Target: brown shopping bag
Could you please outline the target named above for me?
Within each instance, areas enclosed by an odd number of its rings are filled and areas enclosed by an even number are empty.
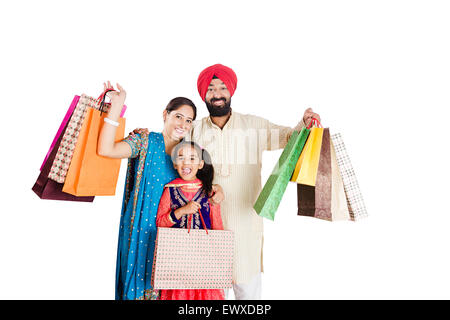
[[[99,134],[104,124],[104,119],[108,114],[92,108],[88,108],[76,145],[65,181],[63,191],[77,196],[102,196],[115,195],[116,186],[120,169],[121,159],[114,159],[101,156],[97,154],[97,145]],[[125,118],[119,118],[119,126],[116,131],[115,141],[118,142],[124,138],[125,122]]]
[[[321,148],[316,183],[315,187],[301,184],[297,184],[298,208],[298,215],[309,216],[330,221],[351,220],[347,206],[343,183],[338,166],[335,151],[331,139],[329,129],[325,128],[323,134],[322,146]]]
[[[320,150],[320,156],[318,162],[318,166],[315,186],[312,186],[304,184],[297,184],[298,215],[309,216],[327,220],[332,220],[331,207],[332,182],[331,165],[330,140],[329,128],[324,128],[322,136],[322,142]]]

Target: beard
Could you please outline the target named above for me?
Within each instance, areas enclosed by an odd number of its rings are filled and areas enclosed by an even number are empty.
[[[218,99],[212,98],[210,102],[205,101],[208,110],[210,114],[210,116],[219,117],[227,115],[231,110],[231,99],[227,102],[225,98],[222,98]],[[224,101],[224,105],[220,107],[217,107],[213,105],[214,102],[220,100]]]

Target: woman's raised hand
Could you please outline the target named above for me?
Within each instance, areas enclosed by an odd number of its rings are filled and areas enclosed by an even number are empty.
[[[116,84],[118,91],[111,91],[106,94],[110,98],[112,106],[113,105],[118,105],[123,106],[126,96],[126,92],[118,83]],[[104,85],[104,91],[109,90],[115,90],[113,86],[111,85],[110,81],[107,81]]]
[[[124,141],[115,142],[116,131],[117,127],[115,125],[105,124],[102,128],[99,135],[97,147],[97,151],[98,155],[111,158],[129,158],[132,154],[132,148]],[[126,95],[125,91],[118,83],[117,85],[118,91],[110,91],[105,94],[111,99],[111,106],[108,111],[107,116],[108,119],[114,122],[119,121]],[[107,83],[104,83],[104,92],[114,89],[109,80]]]

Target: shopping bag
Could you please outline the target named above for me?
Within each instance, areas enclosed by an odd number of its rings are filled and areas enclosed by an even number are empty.
[[[300,184],[297,186],[298,214],[305,216],[310,216],[330,221],[346,221],[350,220],[350,216],[347,205],[343,182],[338,166],[334,147],[329,134],[329,129],[324,129],[322,145],[319,163],[316,185],[315,187]]]
[[[332,197],[332,172],[330,146],[330,137],[329,128],[321,129],[323,130],[322,139],[315,186],[306,185],[304,184],[297,184],[298,215],[315,217],[321,219],[332,221],[332,215],[331,207]]]
[[[308,137],[310,130],[305,128],[303,128],[300,133],[294,131],[289,140],[272,172],[259,195],[254,205],[255,211],[261,216],[273,220],[277,209],[291,177],[296,163]]]
[[[53,163],[49,174],[49,178],[60,183],[64,183],[73,155],[74,150],[76,146],[79,134],[89,107],[98,110],[102,109],[106,113],[109,109],[111,104],[105,103],[106,93],[112,90],[110,89],[106,90],[96,99],[92,97],[82,94],[69,121],[67,129],[64,134]],[[122,116],[126,109],[125,105],[122,110]]]
[[[76,95],[73,99],[71,104],[68,109],[64,118],[55,136],[49,149],[41,166],[40,168],[41,172],[43,168],[58,139],[63,133],[67,123],[72,115],[75,108],[78,103],[78,102],[80,98],[81,97]]]
[[[67,122],[54,145],[54,146],[44,164],[35,184],[32,189],[41,199],[60,200],[72,201],[85,202],[93,202],[94,198],[93,196],[89,197],[79,197],[63,192],[63,184],[54,181],[48,178],[51,166],[56,155],[57,151],[62,139],[63,134],[67,127]]]
[[[330,140],[331,161],[332,183],[331,201],[331,205],[332,221],[346,221],[350,220],[350,216],[348,208],[345,194],[344,185],[342,179],[337,162],[336,155],[333,143]]]
[[[347,202],[348,209],[352,220],[355,221],[359,220],[368,216],[358,182],[347,152],[341,135],[339,133],[331,135],[331,140],[334,146],[336,154],[337,162],[342,179]]]
[[[115,159],[101,156],[97,154],[97,148],[98,138],[104,123],[104,119],[108,115],[99,110],[89,107],[75,147],[69,169],[66,176],[63,191],[78,196],[102,196],[115,195],[116,186],[120,169],[121,159]],[[118,119],[119,125],[116,131],[115,142],[123,140],[125,128],[125,118]]]
[[[315,185],[317,175],[319,159],[322,141],[323,132],[323,128],[313,127],[310,133],[304,149],[303,150],[297,162],[292,176],[291,181],[302,184],[313,186]]]
[[[233,259],[234,251],[234,239],[232,231],[216,230],[190,229],[191,230],[176,228],[163,228],[159,227],[157,233],[156,246],[152,274],[152,285],[154,289],[219,289],[230,288],[232,284]]]

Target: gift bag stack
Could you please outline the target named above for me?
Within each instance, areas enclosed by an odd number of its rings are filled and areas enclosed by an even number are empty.
[[[313,120],[308,128],[303,128],[300,133],[296,132],[292,135],[271,175],[264,186],[254,206],[255,211],[261,216],[273,220],[289,181],[294,182],[297,187],[297,199],[298,215],[313,217],[330,221],[345,220],[357,221],[368,216],[357,180],[343,141],[339,133],[330,135],[330,128],[322,128],[317,119]]]
[[[114,195],[120,168],[120,159],[112,159],[97,155],[97,143],[99,135],[111,104],[105,102],[106,93],[112,90],[106,90],[96,99],[84,94],[75,97],[70,105],[41,166],[39,176],[32,189],[41,199],[64,200],[71,201],[92,202],[95,196],[106,195]],[[127,107],[124,106],[120,117],[115,139],[116,142],[122,140],[124,136],[125,124],[124,113]]]

